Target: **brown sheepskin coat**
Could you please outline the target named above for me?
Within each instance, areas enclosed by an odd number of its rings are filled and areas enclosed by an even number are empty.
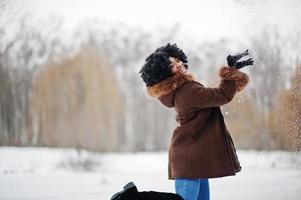
[[[230,102],[233,98],[236,92],[240,91],[246,86],[249,81],[249,77],[244,72],[227,67],[222,67],[219,71],[219,75],[221,79],[220,85],[215,88],[206,87],[202,84],[196,81],[194,76],[189,73],[184,74],[178,72],[173,76],[167,78],[152,86],[147,87],[146,91],[148,96],[153,98],[157,98],[163,105],[171,108],[174,107],[177,114],[176,119],[179,124],[174,130],[169,148],[168,158],[168,179],[173,180],[176,178],[213,178],[234,175],[241,170],[241,168],[232,139],[226,126],[220,106]]]

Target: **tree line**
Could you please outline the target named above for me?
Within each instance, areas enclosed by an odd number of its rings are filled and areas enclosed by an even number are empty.
[[[100,151],[131,151],[166,150],[176,123],[174,110],[162,107],[158,101],[148,99],[145,95],[145,87],[138,72],[145,59],[155,48],[168,42],[176,42],[187,53],[191,72],[195,74],[199,81],[208,86],[217,86],[218,82],[217,69],[225,63],[225,55],[249,48],[256,65],[246,69],[250,77],[250,85],[243,91],[235,96],[232,102],[222,107],[230,131],[239,148],[246,149],[275,149],[300,150],[301,146],[301,81],[300,59],[298,55],[300,33],[288,38],[280,35],[277,29],[266,29],[254,35],[250,35],[246,43],[223,39],[213,42],[182,41],[176,34],[180,29],[179,25],[171,26],[159,34],[155,32],[150,33],[139,28],[129,27],[123,24],[117,24],[109,29],[106,21],[85,21],[80,24],[67,43],[59,31],[62,25],[62,19],[52,20],[47,30],[40,27],[31,26],[29,18],[25,17],[18,21],[14,35],[3,23],[0,29],[0,146],[35,146],[70,147]]]

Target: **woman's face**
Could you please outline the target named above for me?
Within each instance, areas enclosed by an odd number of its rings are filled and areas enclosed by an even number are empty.
[[[169,57],[169,59],[171,62],[171,70],[172,74],[174,74],[178,72],[182,73],[186,73],[187,70],[186,69],[182,61],[178,59],[173,57]]]

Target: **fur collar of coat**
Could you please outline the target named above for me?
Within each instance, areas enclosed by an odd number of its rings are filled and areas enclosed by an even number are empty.
[[[176,89],[179,86],[185,82],[195,80],[195,76],[189,73],[188,72],[184,74],[179,72],[170,77],[167,78],[154,85],[147,87],[146,92],[147,90],[147,93],[150,97],[157,98],[170,93]]]

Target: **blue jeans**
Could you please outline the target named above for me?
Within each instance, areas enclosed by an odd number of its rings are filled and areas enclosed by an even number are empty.
[[[176,178],[175,181],[175,187],[176,193],[183,197],[184,199],[185,200],[209,200],[210,198],[209,185],[209,181],[207,178],[195,179],[190,179]]]

